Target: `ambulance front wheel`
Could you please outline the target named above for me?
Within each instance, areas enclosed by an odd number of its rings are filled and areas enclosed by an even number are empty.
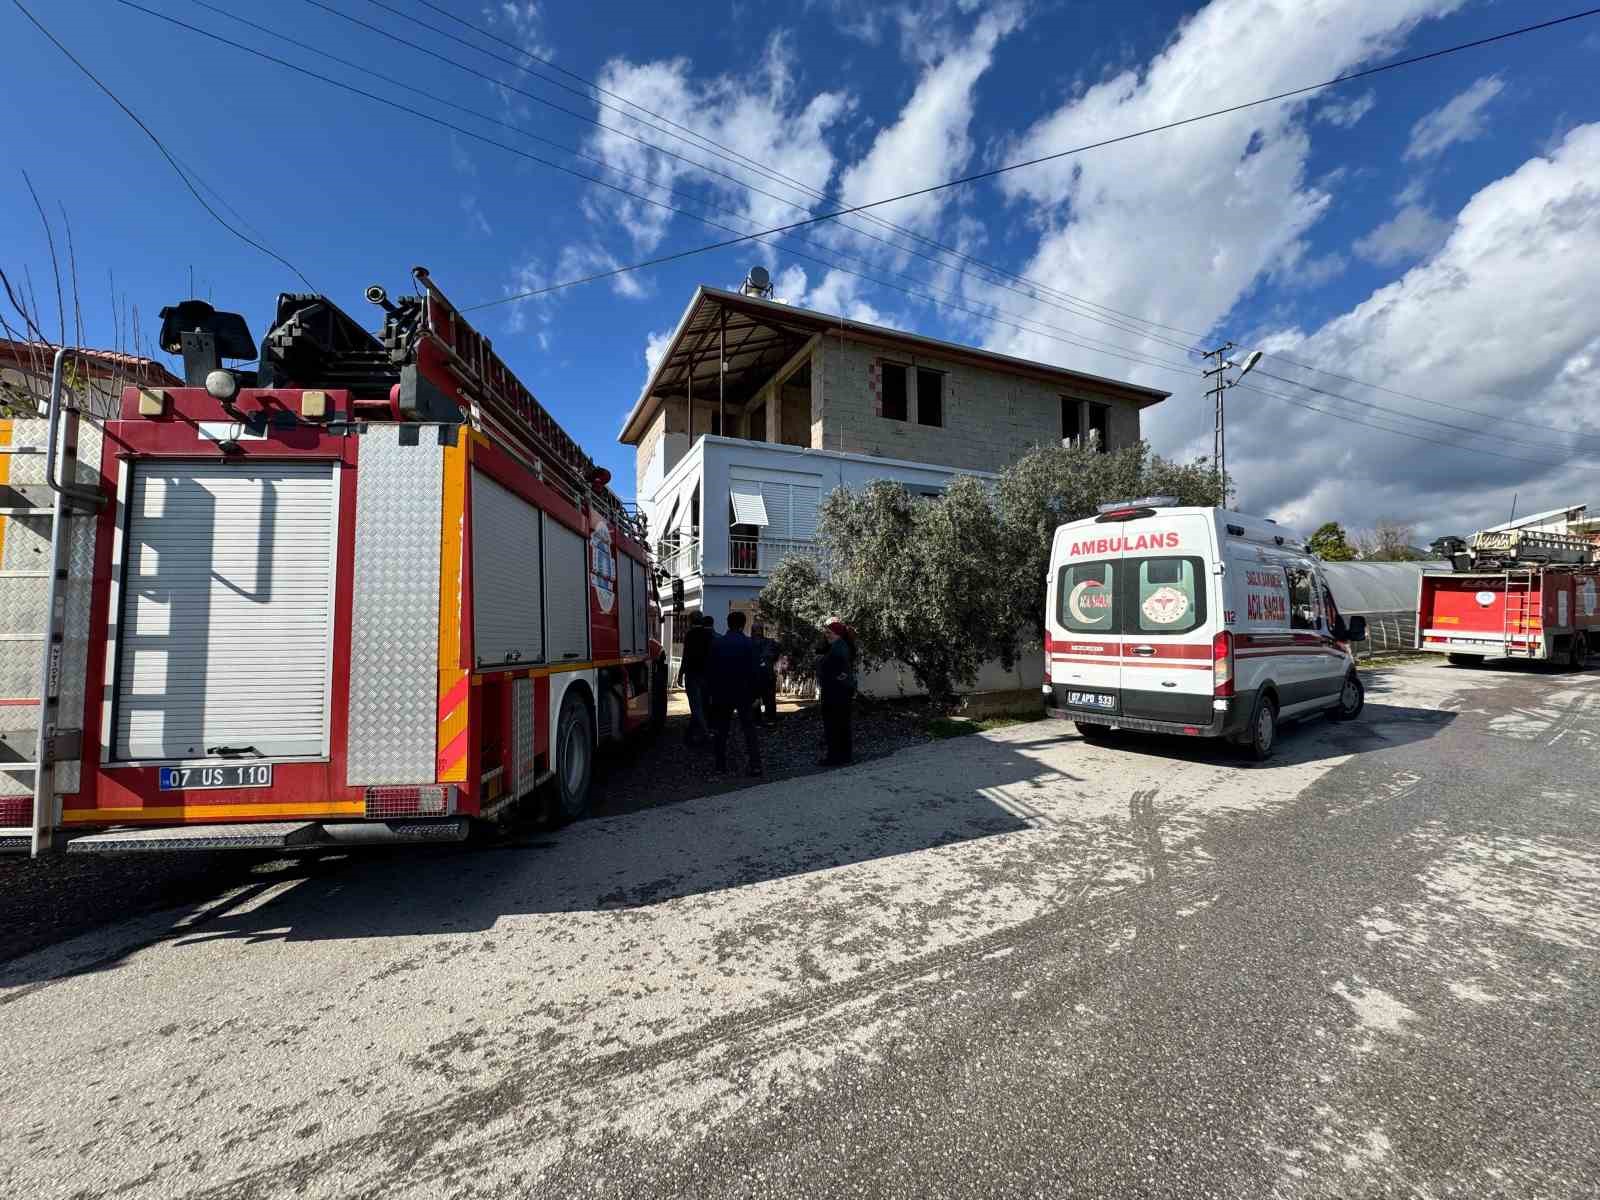
[[[1330,711],[1335,721],[1351,721],[1359,716],[1364,707],[1364,688],[1356,673],[1352,671],[1347,675],[1341,690],[1338,705]]]
[[[552,817],[560,825],[578,819],[588,808],[594,761],[594,736],[593,719],[588,705],[578,687],[569,687],[563,699],[558,724],[554,759],[555,793],[552,802]]]

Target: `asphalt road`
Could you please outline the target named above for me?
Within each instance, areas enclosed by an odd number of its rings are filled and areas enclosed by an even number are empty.
[[[1600,678],[1425,666],[1376,675],[1363,722],[1298,727],[1261,768],[1192,742],[1090,747],[1053,722],[938,743],[844,771],[588,822],[555,837],[492,850],[394,854],[304,863],[191,907],[111,925],[0,968],[0,1196],[314,1197],[751,1196],[1594,1197],[1600,1187]]]

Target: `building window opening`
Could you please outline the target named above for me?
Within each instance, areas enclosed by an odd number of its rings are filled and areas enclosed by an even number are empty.
[[[907,390],[907,368],[901,364],[882,362],[881,367],[882,401],[882,416],[887,419],[905,421],[908,417]]]
[[[1109,428],[1110,405],[1088,401],[1086,405],[1088,412],[1088,431],[1093,447],[1102,454],[1110,451]]]
[[[943,373],[931,370],[919,369],[917,373],[917,422],[923,426],[939,427],[943,426]]]
[[[1075,442],[1083,433],[1080,422],[1080,403],[1075,397],[1063,396],[1060,398],[1061,408],[1061,437],[1064,443]]]

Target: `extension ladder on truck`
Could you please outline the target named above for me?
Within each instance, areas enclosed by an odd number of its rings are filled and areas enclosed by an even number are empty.
[[[0,421],[0,850],[37,853],[57,847],[60,837],[61,795],[78,790],[84,711],[84,693],[98,495],[95,487],[102,429],[63,396],[63,367],[72,350],[56,351],[46,416]]]
[[[1503,613],[1503,633],[1506,657],[1538,658],[1540,654],[1534,640],[1535,636],[1542,638],[1542,623],[1536,631],[1532,617],[1533,600],[1541,593],[1535,585],[1537,575],[1531,570],[1510,570],[1506,572]]]

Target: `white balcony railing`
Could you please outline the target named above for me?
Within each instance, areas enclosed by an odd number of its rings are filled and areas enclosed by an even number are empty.
[[[729,572],[736,575],[767,575],[781,560],[796,554],[815,555],[817,545],[809,539],[779,538],[763,536],[729,535]]]
[[[699,538],[685,535],[664,538],[657,546],[657,555],[660,568],[671,578],[685,578],[702,573],[702,546]]]

